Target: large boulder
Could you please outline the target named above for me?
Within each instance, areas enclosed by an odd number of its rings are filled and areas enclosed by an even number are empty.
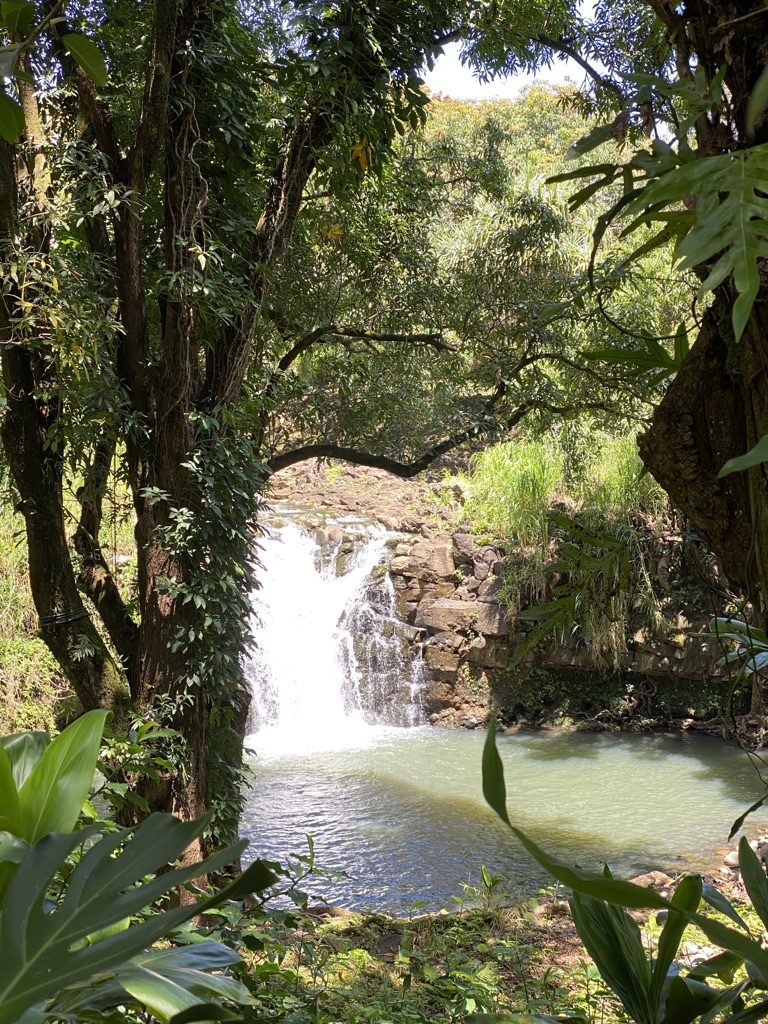
[[[411,548],[407,555],[397,555],[390,561],[390,572],[432,583],[445,580],[451,577],[455,571],[452,543],[444,539],[431,538],[417,541]]]
[[[449,598],[436,600],[425,606],[419,606],[414,625],[428,629],[432,632],[474,632],[495,636],[504,636],[507,632],[507,619],[506,612],[496,604],[464,601],[459,601]]]

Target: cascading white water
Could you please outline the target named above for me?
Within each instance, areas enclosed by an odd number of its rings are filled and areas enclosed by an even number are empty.
[[[369,745],[386,726],[418,724],[421,664],[407,644],[406,627],[394,617],[394,594],[383,568],[372,579],[372,572],[381,562],[388,534],[382,527],[367,527],[345,562],[345,573],[336,575],[338,550],[323,555],[314,540],[292,524],[272,529],[261,544],[262,588],[254,596],[254,633],[257,645],[248,670],[254,696],[252,716],[253,732],[246,742],[259,754],[279,754]]]

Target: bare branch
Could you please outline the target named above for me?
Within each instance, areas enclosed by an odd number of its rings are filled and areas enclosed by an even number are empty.
[[[558,39],[543,35],[538,35],[537,40],[540,44],[565,55],[578,64],[595,83],[614,92],[623,102],[624,96],[622,89],[616,82],[602,75],[575,49],[563,38]]]

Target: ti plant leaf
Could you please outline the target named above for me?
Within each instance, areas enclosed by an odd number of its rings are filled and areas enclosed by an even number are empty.
[[[167,893],[202,874],[226,867],[245,847],[245,841],[220,851],[201,863],[170,870],[147,881],[143,879],[176,860],[209,823],[206,818],[184,824],[169,815],[154,814],[133,831],[123,831],[98,838],[98,825],[76,833],[48,835],[38,841],[21,861],[9,885],[0,915],[0,945],[4,952],[0,968],[0,1024],[14,1024],[28,1008],[57,997],[65,989],[115,972],[183,921],[223,901],[265,888],[276,881],[276,876],[258,861],[222,891],[197,902],[146,917],[141,922],[92,942],[82,942],[122,920],[139,914]],[[62,901],[51,911],[48,904],[49,885],[76,848],[89,845],[69,877]]]
[[[768,435],[764,435],[753,448],[743,455],[729,460],[725,463],[717,475],[719,479],[732,473],[746,470],[768,461]]]
[[[577,893],[612,905],[634,909],[665,909],[700,928],[711,942],[747,962],[759,978],[768,978],[768,953],[761,944],[750,937],[698,912],[691,911],[687,898],[676,903],[666,899],[651,889],[644,889],[630,882],[592,874],[581,869],[567,865],[549,855],[522,831],[510,822],[506,809],[503,765],[496,749],[495,724],[493,719],[489,724],[482,764],[483,776],[483,792],[491,807],[508,826],[511,832],[536,861],[556,879]]]

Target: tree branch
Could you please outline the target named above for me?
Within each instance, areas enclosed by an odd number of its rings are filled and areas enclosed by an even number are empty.
[[[430,448],[417,459],[411,462],[401,462],[392,458],[332,443],[320,443],[301,447],[274,455],[267,463],[273,474],[304,461],[333,458],[359,465],[381,469],[401,478],[410,479],[427,469],[437,458],[459,447],[468,441],[475,440],[488,434],[510,430],[532,411],[539,410],[565,416],[588,410],[610,411],[606,403],[594,402],[574,403],[562,406],[555,406],[545,402],[533,401],[523,404],[502,421],[490,417],[456,433]],[[504,388],[501,384],[487,404],[489,411],[504,396]]]
[[[578,64],[595,83],[612,91],[620,97],[623,103],[624,97],[622,89],[617,83],[602,75],[575,49],[565,39],[557,39],[544,35],[538,35],[535,40],[542,45],[562,53]]]
[[[120,657],[126,665],[135,653],[139,635],[138,627],[132,619],[120,594],[115,580],[104,558],[99,541],[103,499],[106,492],[109,470],[115,447],[114,440],[102,440],[97,443],[95,457],[86,474],[84,483],[78,494],[81,510],[78,526],[73,538],[73,544],[81,559],[77,577],[78,588],[91,600],[99,614]]]

